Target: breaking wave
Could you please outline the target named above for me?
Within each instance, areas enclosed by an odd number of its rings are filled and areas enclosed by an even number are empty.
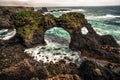
[[[6,29],[2,29],[1,31],[0,29],[0,39],[4,40],[8,40],[14,36],[15,36],[16,32],[16,29],[11,30],[9,29],[10,30]]]
[[[99,16],[87,16],[86,18],[90,20],[97,19],[105,19],[108,18],[106,19],[113,18],[120,18],[120,16],[116,15],[106,14],[107,15]]]
[[[120,18],[120,16],[108,14],[104,15],[106,16],[97,16],[97,18]]]
[[[70,36],[66,31],[61,28],[54,27],[56,28],[53,28],[49,30],[46,31],[45,35],[45,39],[47,43],[47,45],[45,46],[40,46],[33,48],[24,50],[26,51],[24,52],[26,52],[34,58],[35,60],[44,62],[45,63],[53,62],[53,63],[57,62],[61,60],[65,60],[67,63],[72,62],[77,63],[75,62],[80,62],[81,60],[80,56],[80,52],[75,52],[69,49],[70,37]]]

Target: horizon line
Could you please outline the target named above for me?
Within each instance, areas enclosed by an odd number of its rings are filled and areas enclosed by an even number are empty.
[[[85,7],[89,7],[93,6],[91,7],[98,6],[120,6],[119,4],[97,4],[91,5],[93,4],[87,4],[89,5],[85,4],[85,5],[77,3],[73,3],[69,2],[63,3],[59,2],[61,3],[56,2],[58,3],[54,2],[55,3],[44,2],[38,2],[40,3],[32,2],[33,3],[28,2],[16,1],[0,1],[0,6],[16,6],[29,7],[71,7],[69,6],[73,7],[77,7],[80,6]]]

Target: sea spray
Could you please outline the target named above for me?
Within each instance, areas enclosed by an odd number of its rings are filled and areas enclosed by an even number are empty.
[[[46,31],[45,36],[45,40],[47,44],[46,46],[38,46],[34,48],[26,49],[25,52],[29,54],[31,55],[29,56],[32,56],[35,60],[45,62],[43,63],[48,63],[52,61],[53,63],[57,62],[61,60],[65,60],[67,63],[72,62],[80,62],[81,59],[80,56],[81,53],[80,52],[76,52],[69,49],[70,38],[71,40],[69,33],[63,29],[61,28],[60,28],[55,27],[51,29]]]
[[[6,29],[2,29],[1,31],[0,29],[0,39],[4,40],[8,40],[15,36],[16,32],[16,29],[8,29],[10,30]]]
[[[70,6],[69,11],[64,12],[66,11],[51,12],[50,13],[57,17],[58,17],[67,12],[79,12],[85,14],[85,17],[95,30],[98,34],[103,35],[111,35],[118,41],[116,42],[120,42],[120,13],[119,15],[120,11],[120,9],[119,11],[120,7],[118,6],[114,6],[112,7],[71,7]],[[60,8],[55,8],[58,9]]]
[[[24,52],[26,52],[32,56],[35,60],[44,62],[45,63],[53,62],[53,63],[57,62],[61,60],[65,60],[67,63],[72,62],[80,62],[81,58],[80,60],[80,52],[75,52],[71,50],[66,46],[63,46],[59,44],[55,43],[54,43],[47,41],[47,45],[45,46],[38,46],[34,48],[24,50],[26,51]]]

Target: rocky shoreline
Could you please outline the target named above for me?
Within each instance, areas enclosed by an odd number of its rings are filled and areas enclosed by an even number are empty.
[[[120,47],[115,40],[111,35],[105,35],[101,36],[97,34],[85,18],[85,15],[78,13],[73,12],[64,14],[58,18],[55,17],[51,14],[47,14],[43,15],[42,13],[38,11],[34,11],[34,9],[33,8],[13,7],[0,7],[0,30],[3,29],[16,29],[16,33],[15,36],[8,40],[0,40],[0,80],[119,80],[120,78]],[[66,63],[64,59],[58,62],[54,63],[53,62],[47,63],[40,62],[36,61],[26,53],[24,51],[25,49],[37,46],[38,45],[46,45],[46,43],[44,39],[44,33],[49,29],[54,27],[56,26],[60,27],[64,29],[69,33],[71,37],[71,41],[69,45],[69,48],[74,51],[81,51],[81,56],[84,58],[78,63]],[[82,31],[83,27],[87,30],[85,34]]]

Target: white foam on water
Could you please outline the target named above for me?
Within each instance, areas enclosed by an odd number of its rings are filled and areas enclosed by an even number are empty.
[[[118,41],[117,42],[120,46],[120,41]]]
[[[118,30],[109,30],[98,28],[94,28],[94,30],[98,33],[96,34],[103,35],[112,33],[116,34],[120,34],[120,31]]]
[[[83,9],[70,9],[72,10],[64,11],[58,11],[61,12],[65,13],[74,12],[85,12],[85,10]]]
[[[110,18],[108,19],[115,18],[120,18],[120,16],[108,14],[101,16],[87,16],[86,18],[89,20],[96,20],[103,19],[107,19]],[[119,24],[119,21],[118,22]]]
[[[110,31],[112,30],[107,30],[99,28],[94,28],[94,30],[95,30],[97,34],[102,35],[106,35],[107,34],[111,35],[111,33],[114,34],[119,34],[116,36],[120,36],[120,31],[118,30],[116,30],[112,31],[114,30]],[[119,45],[120,45],[120,41],[118,40],[114,37]]]
[[[104,15],[106,16],[99,16],[96,18],[120,18],[120,16],[113,15],[109,14]]]
[[[94,30],[95,30],[97,34],[102,35],[106,34],[105,33],[105,32],[108,33],[109,33],[109,31],[101,29],[102,28],[94,28]]]
[[[120,21],[115,21],[113,22],[120,23]]]
[[[85,10],[83,9],[73,9],[70,11],[75,12],[85,12]]]
[[[79,62],[81,60],[80,57],[80,52],[78,53],[79,52],[74,52],[70,50],[69,50],[67,46],[63,46],[59,44],[50,42],[49,40],[46,40],[47,44],[46,46],[38,46],[34,48],[27,49],[23,52],[29,53],[28,54],[34,58],[35,60],[45,62],[43,63],[48,63],[52,61],[53,63],[58,62],[59,62],[59,61],[64,59],[67,63],[72,62]]]
[[[15,29],[11,31],[10,31],[7,29],[2,29],[4,30],[0,30],[0,34],[1,33],[7,32],[6,33],[5,35],[0,35],[0,39],[4,40],[8,40],[14,36],[15,36],[16,32],[16,29]]]
[[[2,29],[1,31],[0,29],[0,34],[4,32],[7,32],[9,30],[7,29]]]
[[[103,16],[87,16],[87,19],[97,19],[110,18],[120,18],[120,16],[108,14],[107,14]]]
[[[74,12],[85,12],[85,10],[83,9],[67,9],[69,10],[61,11],[55,11],[51,12],[51,9],[49,12],[45,12],[44,15],[49,13],[55,15],[53,16],[58,17],[65,13]]]
[[[88,29],[86,27],[82,27],[81,30],[82,34],[86,35],[88,33]]]

